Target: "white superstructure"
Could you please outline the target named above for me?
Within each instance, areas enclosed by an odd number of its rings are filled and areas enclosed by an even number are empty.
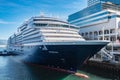
[[[79,66],[87,59],[91,57],[95,54],[103,47],[110,42],[106,41],[85,41],[79,34],[79,29],[72,25],[67,23],[67,22],[59,20],[55,18],[40,16],[37,17],[33,17],[27,21],[22,25],[18,28],[18,33],[15,34],[8,39],[8,41],[7,48],[8,52],[17,54],[21,55],[21,60],[22,60],[29,63],[38,64],[45,66],[49,66],[49,68],[51,67],[73,71],[76,71],[78,66],[79,64]]]
[[[80,41],[84,41],[84,39],[79,35],[78,30],[80,29],[78,29],[74,26],[67,23],[68,22],[61,21],[57,19],[53,18],[40,16],[41,17],[33,17],[27,21],[18,28],[18,33],[17,33],[10,37],[8,41],[10,42],[7,42],[11,45],[8,45],[17,49],[15,50],[19,50],[21,47],[19,46],[23,46],[27,45],[31,46],[39,44],[44,44],[46,42],[69,42]]]

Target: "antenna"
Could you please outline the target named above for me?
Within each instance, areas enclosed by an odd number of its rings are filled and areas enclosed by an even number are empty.
[[[58,20],[60,18],[58,14],[56,17]]]
[[[51,18],[52,16],[51,12],[50,14],[49,14]]]
[[[44,17],[44,13],[42,12],[40,12],[40,17]]]

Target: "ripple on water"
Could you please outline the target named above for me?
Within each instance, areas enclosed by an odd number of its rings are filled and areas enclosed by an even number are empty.
[[[0,56],[0,80],[85,80],[79,77],[75,76],[74,75],[61,72],[56,71],[43,68],[39,66],[34,65],[26,64],[22,62],[14,56],[12,57],[13,56],[8,56],[4,57]],[[78,72],[85,74],[86,74],[91,78],[87,80],[112,80],[112,79],[100,77],[101,76],[94,75],[90,73],[80,70]]]

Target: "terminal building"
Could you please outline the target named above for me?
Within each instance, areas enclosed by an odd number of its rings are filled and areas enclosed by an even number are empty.
[[[117,47],[118,45],[117,49],[113,49],[111,46],[111,49],[108,51],[107,51],[103,49],[101,51],[101,57],[105,57],[100,59],[102,59],[106,61],[107,60],[115,61],[120,62],[120,4],[120,0],[88,0],[88,6],[82,10],[79,11],[72,14],[68,16],[68,22],[71,24],[73,24],[80,28],[80,32],[79,33],[87,40],[109,40],[115,43],[115,45],[115,47],[117,43]],[[114,44],[112,43],[111,43],[112,47]],[[117,50],[117,54],[116,52]]]
[[[90,40],[106,40],[115,41],[119,39],[120,39],[119,37],[120,33],[120,0],[88,0],[88,6],[82,10],[79,11],[72,14],[68,16],[68,22],[77,26],[80,28],[80,33],[85,39]]]

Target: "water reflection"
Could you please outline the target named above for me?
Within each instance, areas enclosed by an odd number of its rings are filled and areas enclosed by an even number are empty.
[[[35,80],[62,80],[67,76],[70,74],[65,73],[52,70],[43,68],[43,67],[33,65],[29,65],[31,66],[28,66],[30,73],[31,71],[32,77],[34,77]]]
[[[5,58],[7,57],[1,57],[0,60],[0,69],[5,68],[7,64],[8,60],[8,59]]]
[[[34,65],[26,64],[18,60],[16,59],[18,58],[12,57],[1,57],[0,55],[0,80],[63,80],[65,76],[66,77],[68,75],[70,75],[62,72],[55,71],[48,69],[43,68],[37,65],[38,66]]]
[[[0,67],[0,80],[30,80],[30,76],[32,75],[30,75],[28,69],[27,71],[27,66],[26,68],[24,64],[21,64],[15,61],[10,57],[1,57],[0,55],[0,65],[3,65],[1,66]]]
[[[82,79],[79,77],[65,73],[61,72],[48,69],[40,67],[41,66],[35,65],[26,64],[22,62],[17,58],[19,57],[12,56],[14,57],[10,56],[4,57],[0,56],[0,80],[85,80],[83,79]],[[87,73],[85,72],[81,70],[82,71],[78,71],[80,72],[88,75],[89,77],[90,75],[90,79],[88,80],[112,80],[110,79],[103,78],[89,73]]]

